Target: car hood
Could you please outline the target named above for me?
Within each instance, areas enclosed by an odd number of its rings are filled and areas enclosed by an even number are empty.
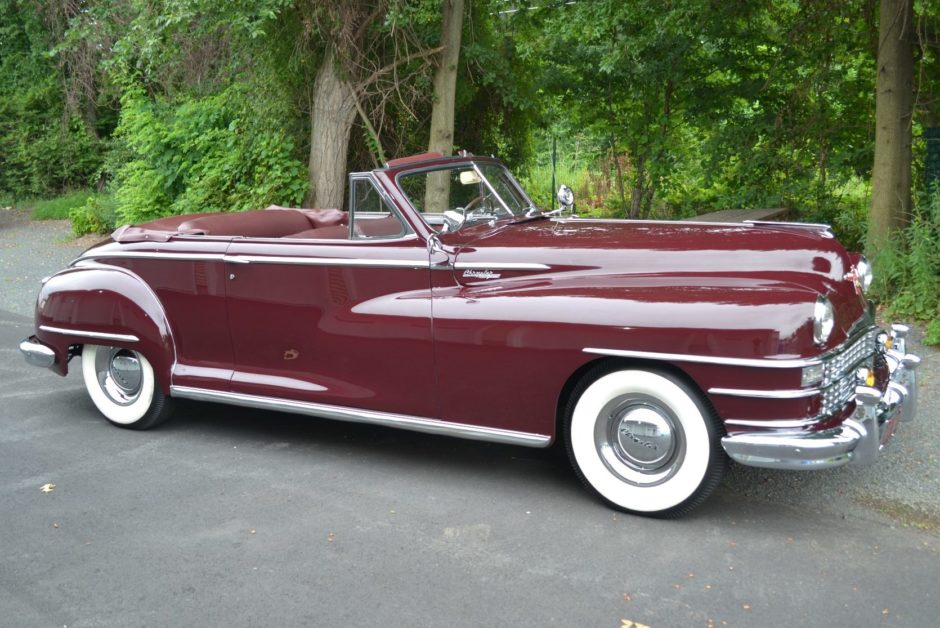
[[[556,280],[575,285],[604,277],[607,283],[614,278],[622,285],[650,284],[659,281],[666,287],[680,278],[690,287],[733,285],[754,291],[781,290],[802,295],[801,300],[812,304],[820,293],[833,301],[838,327],[846,332],[865,312],[865,303],[852,279],[846,277],[852,269],[853,260],[825,226],[787,223],[732,224],[665,221],[644,221],[540,218],[521,222],[473,226],[445,237],[445,243],[454,247],[455,279],[466,285],[497,279],[525,278],[550,273]]]

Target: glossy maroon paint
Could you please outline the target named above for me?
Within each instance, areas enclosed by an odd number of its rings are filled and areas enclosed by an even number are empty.
[[[86,342],[86,338],[44,330],[45,326],[94,332],[137,336],[140,342],[109,341],[112,345],[136,348],[145,354],[153,365],[155,372],[162,375],[160,383],[168,392],[170,368],[174,360],[174,343],[170,325],[160,302],[149,287],[138,277],[122,269],[102,265],[90,264],[84,267],[67,269],[56,274],[43,284],[37,301],[36,314],[36,337],[56,352],[55,371],[66,375],[70,346]]]
[[[586,347],[750,359],[810,358],[842,343],[854,324],[865,316],[866,303],[846,274],[856,261],[825,230],[811,226],[710,224],[534,218],[496,220],[439,236],[439,245],[428,247],[433,234],[395,183],[399,173],[460,160],[428,156],[397,162],[373,175],[415,233],[398,240],[306,240],[178,235],[105,244],[89,252],[97,267],[65,270],[43,286],[36,323],[64,322],[141,336],[141,349],[155,365],[162,386],[186,386],[332,404],[554,436],[567,390],[588,365],[607,358],[583,352]],[[649,364],[683,373],[704,393],[713,386],[763,390],[800,388],[800,370],[675,362]],[[722,419],[800,419],[818,413],[818,398],[777,400],[707,395]],[[828,294],[836,313],[836,329],[824,347],[812,341],[812,307],[818,294]],[[40,334],[61,356],[75,338]],[[465,276],[461,263],[494,269],[495,278]],[[548,270],[503,270],[501,264],[544,264]],[[171,260],[124,256],[129,254],[181,255]],[[162,232],[181,221],[170,218]]]

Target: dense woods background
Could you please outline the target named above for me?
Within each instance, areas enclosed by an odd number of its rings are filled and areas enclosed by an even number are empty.
[[[879,271],[879,290],[900,313],[928,320],[934,341],[940,340],[940,189],[930,196],[929,139],[935,138],[934,159],[940,161],[940,6],[929,0],[675,0],[652,3],[586,0],[0,0],[0,205],[35,205],[39,216],[70,214],[76,232],[98,231],[171,213],[240,210],[276,204],[342,206],[344,173],[373,168],[388,158],[443,147],[501,156],[519,176],[539,204],[551,206],[551,146],[558,143],[558,180],[573,187],[580,212],[620,217],[678,218],[723,208],[788,206],[803,220],[831,223],[847,246],[872,253]]]

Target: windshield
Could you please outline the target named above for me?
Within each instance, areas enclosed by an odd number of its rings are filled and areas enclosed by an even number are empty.
[[[506,168],[499,164],[486,163],[462,163],[439,169],[404,173],[398,176],[399,185],[415,209],[419,211],[430,226],[442,231],[453,231],[468,223],[505,218],[520,218],[535,207]]]

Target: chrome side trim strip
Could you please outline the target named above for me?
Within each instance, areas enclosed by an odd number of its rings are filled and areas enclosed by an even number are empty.
[[[353,259],[331,258],[314,258],[283,256],[263,256],[234,254],[236,255],[225,255],[223,259],[227,262],[238,263],[283,264],[291,265],[336,266],[377,267],[412,268],[421,268],[425,269],[430,267],[430,262],[426,260],[417,261],[409,260],[381,259]]]
[[[772,429],[794,429],[807,427],[816,423],[821,419],[818,416],[804,419],[772,420],[729,419],[723,421],[727,425],[745,427],[756,427]]]
[[[455,270],[551,270],[550,266],[539,263],[496,262],[458,262],[453,265]]]
[[[820,364],[821,360],[817,358],[807,359],[754,359],[667,353],[626,350],[588,347],[583,349],[585,353],[623,357],[629,357],[680,362],[688,362],[763,368],[801,368]]]
[[[224,254],[208,253],[184,253],[162,252],[126,251],[98,252],[94,251],[90,251],[85,253],[75,260],[76,262],[89,259],[104,258],[127,258],[150,259],[171,259],[189,261],[220,261],[224,258]]]
[[[382,259],[370,260],[366,259],[310,258],[282,256],[271,256],[183,253],[126,251],[116,252],[103,252],[97,253],[93,251],[79,257],[75,262],[98,258],[121,258],[154,259],[189,261],[221,261],[244,264],[251,263],[347,266],[421,268],[430,268],[430,262],[425,260],[421,261]]]
[[[63,334],[67,335],[87,337],[96,339],[113,340],[125,342],[138,342],[139,338],[134,335],[117,334],[101,332],[97,332],[84,330],[74,330],[44,325],[40,325],[39,329],[44,331]]]
[[[763,226],[767,225],[772,226],[781,226],[805,228],[815,230],[831,230],[831,225],[823,223],[808,223],[789,221],[783,221],[761,220],[750,219],[742,221],[745,224],[759,226]]]
[[[808,397],[816,395],[820,393],[819,389],[769,390],[756,390],[742,389],[720,388],[717,387],[708,389],[708,393],[718,395],[757,398],[776,399],[794,399]]]
[[[484,427],[425,418],[323,404],[179,386],[171,386],[171,395],[192,400],[227,403],[247,407],[309,415],[334,420],[380,425],[433,434],[458,437],[467,439],[535,447],[548,447],[552,438],[547,435]]]

